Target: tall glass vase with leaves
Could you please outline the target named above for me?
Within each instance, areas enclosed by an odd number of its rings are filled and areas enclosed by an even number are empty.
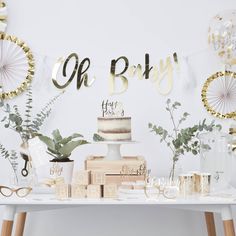
[[[55,96],[51,99],[49,101],[36,115],[33,115],[33,98],[32,87],[30,86],[26,92],[26,96],[25,111],[22,115],[19,108],[17,104],[12,106],[10,104],[6,103],[2,100],[0,103],[0,107],[3,109],[4,115],[1,121],[4,125],[4,127],[12,130],[19,134],[20,138],[21,138],[22,142],[20,146],[20,152],[21,156],[25,162],[24,167],[21,172],[22,176],[27,177],[29,172],[32,168],[31,158],[28,151],[28,141],[36,136],[40,135],[40,130],[45,121],[49,116],[51,114],[52,106],[64,91]]]
[[[166,110],[169,114],[172,125],[172,130],[168,131],[161,126],[158,126],[150,122],[148,125],[150,132],[154,132],[156,135],[160,136],[160,142],[165,142],[167,146],[170,150],[172,154],[172,163],[171,170],[169,175],[170,181],[174,181],[175,178],[176,166],[181,156],[189,152],[196,156],[199,153],[200,149],[199,143],[198,136],[200,132],[205,131],[211,132],[215,128],[221,129],[221,125],[216,125],[214,120],[209,124],[207,124],[205,119],[197,124],[186,128],[181,128],[183,124],[189,116],[189,112],[185,112],[180,115],[178,119],[175,117],[175,113],[181,105],[181,103],[176,101],[172,103],[169,98],[166,102]]]
[[[9,151],[0,143],[0,155],[1,157],[6,159],[9,163],[12,169],[13,173],[13,177],[11,182],[14,184],[17,184],[18,182],[17,168],[18,166],[17,158],[18,158],[16,151],[13,150]]]

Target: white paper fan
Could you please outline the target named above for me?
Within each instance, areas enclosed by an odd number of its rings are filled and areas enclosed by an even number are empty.
[[[16,96],[23,92],[27,88],[31,81],[33,77],[34,73],[34,63],[33,56],[29,48],[25,43],[14,36],[7,35],[2,33],[0,36],[0,84],[2,87],[4,92],[0,94],[0,98],[11,98]]]
[[[230,71],[227,71],[223,72],[218,72],[207,79],[203,87],[202,92],[202,100],[207,110],[213,115],[220,118],[236,118],[236,73]]]

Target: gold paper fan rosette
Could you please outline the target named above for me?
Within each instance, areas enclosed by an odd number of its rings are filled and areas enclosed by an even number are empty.
[[[4,33],[0,33],[0,56],[1,54],[0,61],[0,82],[4,90],[0,94],[0,98],[5,99],[9,99],[14,97],[20,94],[27,89],[33,78],[34,74],[35,67],[34,58],[32,53],[30,49],[25,43],[25,42],[19,39],[15,36],[12,36]]]
[[[202,89],[201,94],[202,101],[207,111],[214,116],[221,119],[236,119],[236,73],[231,71],[221,71],[223,72],[218,72],[209,77],[205,82]]]
[[[6,7],[6,6],[5,2],[0,2],[0,8]]]

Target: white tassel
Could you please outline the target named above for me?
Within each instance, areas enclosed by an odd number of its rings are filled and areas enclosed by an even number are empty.
[[[183,83],[184,89],[192,89],[196,88],[197,84],[196,79],[194,75],[194,73],[188,61],[188,57],[182,57],[180,61],[180,77]]]

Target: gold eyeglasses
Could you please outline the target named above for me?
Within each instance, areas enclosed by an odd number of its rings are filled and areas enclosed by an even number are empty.
[[[14,192],[17,196],[22,198],[23,197],[27,196],[32,190],[32,188],[30,187],[23,187],[15,189],[5,186],[0,186],[0,192],[3,196],[8,197],[12,196],[12,195]]]

